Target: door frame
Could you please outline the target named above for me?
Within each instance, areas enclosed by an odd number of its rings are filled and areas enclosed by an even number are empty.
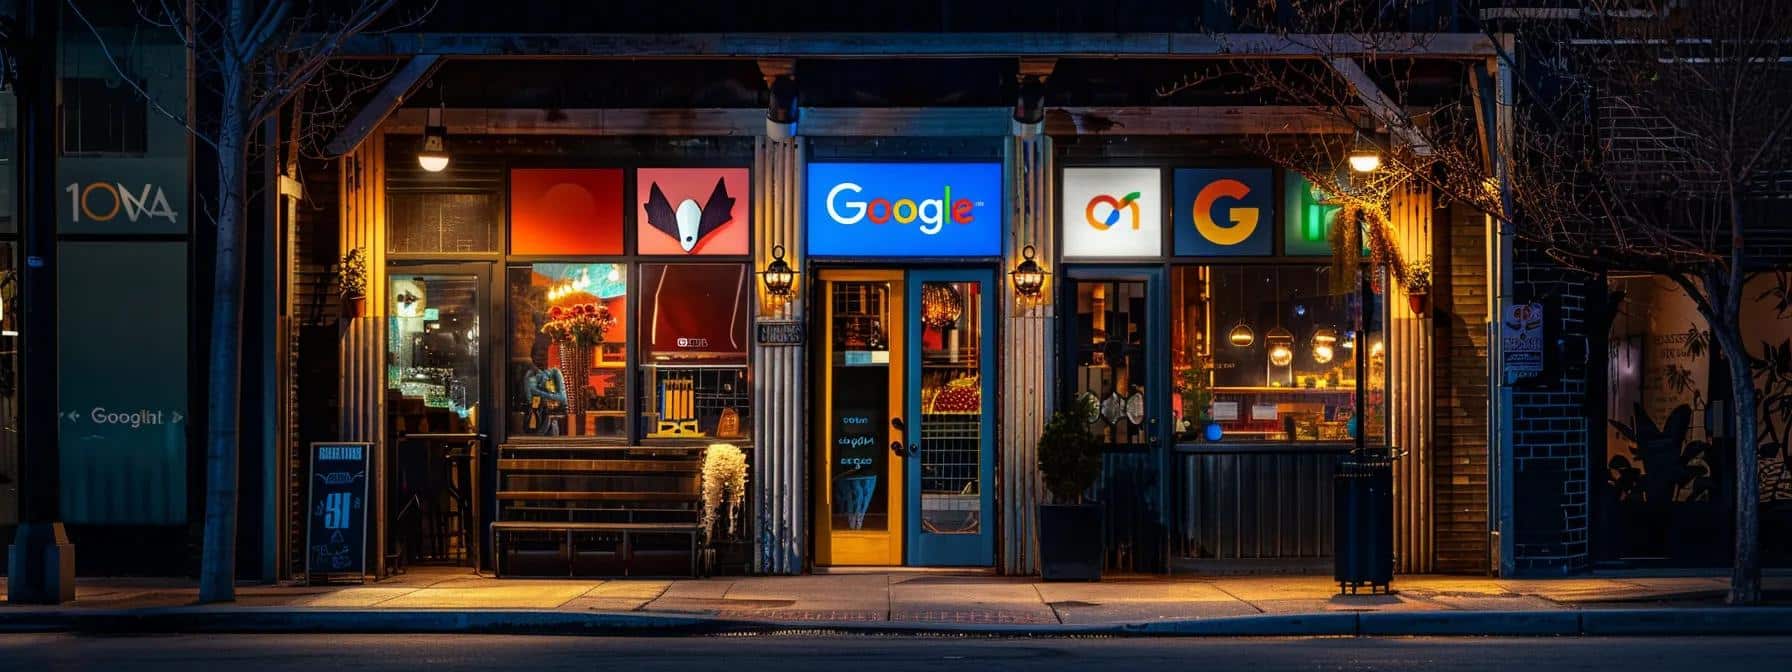
[[[978,361],[980,396],[979,506],[980,528],[976,535],[928,535],[921,529],[922,507],[920,451],[912,448],[904,460],[908,465],[904,501],[909,520],[905,523],[907,564],[911,566],[993,566],[996,538],[994,500],[994,458],[998,447],[995,441],[995,395],[996,370],[993,358],[997,356],[995,314],[999,309],[995,292],[1000,291],[994,271],[986,268],[961,269],[913,269],[906,271],[905,290],[911,305],[919,305],[922,284],[930,281],[977,282],[983,284],[980,292]],[[912,430],[918,432],[922,426],[921,389],[916,385],[904,390],[906,416]],[[917,346],[904,353],[907,381],[921,381],[921,359]],[[911,311],[905,318],[905,331],[910,334],[921,334],[920,311]],[[920,446],[916,435],[909,446]],[[918,345],[921,340],[917,337],[911,341]]]
[[[1171,450],[1172,442],[1170,363],[1166,266],[1159,264],[1080,264],[1072,262],[1063,265],[1066,282],[1059,283],[1059,321],[1057,339],[1058,398],[1061,405],[1075,398],[1073,391],[1076,362],[1072,352],[1078,327],[1074,318],[1077,285],[1081,282],[1141,282],[1145,283],[1147,328],[1145,354],[1147,365],[1146,380],[1148,425],[1150,429],[1144,451],[1155,468],[1154,483],[1156,491],[1148,500],[1156,509],[1159,532],[1152,541],[1157,545],[1155,549],[1141,549],[1133,564],[1144,571],[1169,571],[1172,548],[1171,537],[1178,521],[1172,506]],[[1104,451],[1104,454],[1123,454],[1136,451]]]
[[[809,407],[821,409],[811,420],[816,449],[812,452],[814,566],[902,565],[905,553],[906,461],[890,455],[886,475],[889,484],[904,483],[903,489],[887,487],[888,524],[882,533],[835,531],[832,526],[832,480],[829,467],[832,463],[832,361],[833,357],[831,283],[842,281],[892,282],[895,286],[890,294],[891,325],[902,325],[894,330],[886,326],[891,361],[889,367],[889,418],[899,418],[906,412],[907,337],[905,269],[894,267],[816,269],[815,293],[818,309],[811,313],[816,316],[813,376],[816,401]],[[907,441],[886,424],[886,441]],[[862,549],[839,549],[837,541],[860,542]],[[874,546],[883,544],[881,552]],[[838,550],[843,558],[834,557]]]
[[[483,378],[480,388],[480,412],[476,414],[475,429],[478,446],[478,456],[470,479],[476,492],[471,513],[474,528],[468,532],[469,539],[485,539],[491,513],[496,511],[496,452],[490,445],[494,430],[502,427],[502,423],[494,424],[494,417],[503,417],[504,410],[498,408],[499,400],[505,399],[504,358],[494,356],[505,344],[502,340],[508,309],[503,284],[505,275],[496,271],[501,264],[491,259],[456,261],[425,261],[389,260],[379,277],[389,291],[393,279],[408,276],[474,276],[479,291],[476,310],[480,323],[478,368]],[[391,533],[389,503],[391,481],[396,475],[396,465],[389,457],[395,456],[397,445],[386,440],[393,432],[390,421],[390,409],[385,409],[381,418],[381,446],[375,455],[379,477],[375,480],[378,540],[377,547],[382,562],[388,551],[387,540]],[[491,550],[488,544],[474,543],[479,557],[472,558],[475,568],[491,569]],[[382,333],[388,341],[381,349],[388,355],[392,316],[381,310]],[[384,396],[386,371],[378,372]]]

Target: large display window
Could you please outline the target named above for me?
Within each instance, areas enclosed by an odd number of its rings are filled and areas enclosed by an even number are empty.
[[[1172,400],[1178,438],[1196,441],[1353,442],[1361,431],[1373,442],[1384,433],[1380,382],[1386,368],[1386,349],[1378,318],[1378,295],[1352,282],[1335,288],[1328,266],[1296,265],[1176,266],[1171,273],[1172,378],[1178,391]]]

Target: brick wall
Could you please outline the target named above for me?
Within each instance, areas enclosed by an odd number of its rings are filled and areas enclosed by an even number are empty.
[[[1561,380],[1540,387],[1514,390],[1512,421],[1514,536],[1513,561],[1519,574],[1566,574],[1586,571],[1589,566],[1588,458],[1590,426],[1588,378],[1584,370],[1574,373],[1564,368]],[[1555,301],[1560,308],[1553,316],[1558,338],[1587,337],[1587,313],[1604,294],[1595,277],[1564,269],[1521,243],[1515,254],[1515,286],[1518,293]]]
[[[1487,268],[1486,217],[1468,208],[1456,205],[1437,214],[1448,222],[1434,228],[1434,259],[1440,260],[1434,290],[1438,299],[1434,340],[1434,451],[1434,567],[1438,572],[1475,574],[1488,572],[1489,551],[1488,426],[1490,389],[1487,371],[1489,298]]]

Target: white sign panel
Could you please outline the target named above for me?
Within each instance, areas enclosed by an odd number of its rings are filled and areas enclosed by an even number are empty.
[[[1060,220],[1062,224],[1064,258],[1118,258],[1159,256],[1162,252],[1162,221],[1161,212],[1163,192],[1161,170],[1154,168],[1066,168],[1063,172]]]

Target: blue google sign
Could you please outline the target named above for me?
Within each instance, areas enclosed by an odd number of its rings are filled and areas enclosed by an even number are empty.
[[[806,222],[808,253],[815,256],[856,257],[928,257],[995,256],[1001,253],[1002,209],[1001,165],[992,163],[812,163],[808,165]]]

